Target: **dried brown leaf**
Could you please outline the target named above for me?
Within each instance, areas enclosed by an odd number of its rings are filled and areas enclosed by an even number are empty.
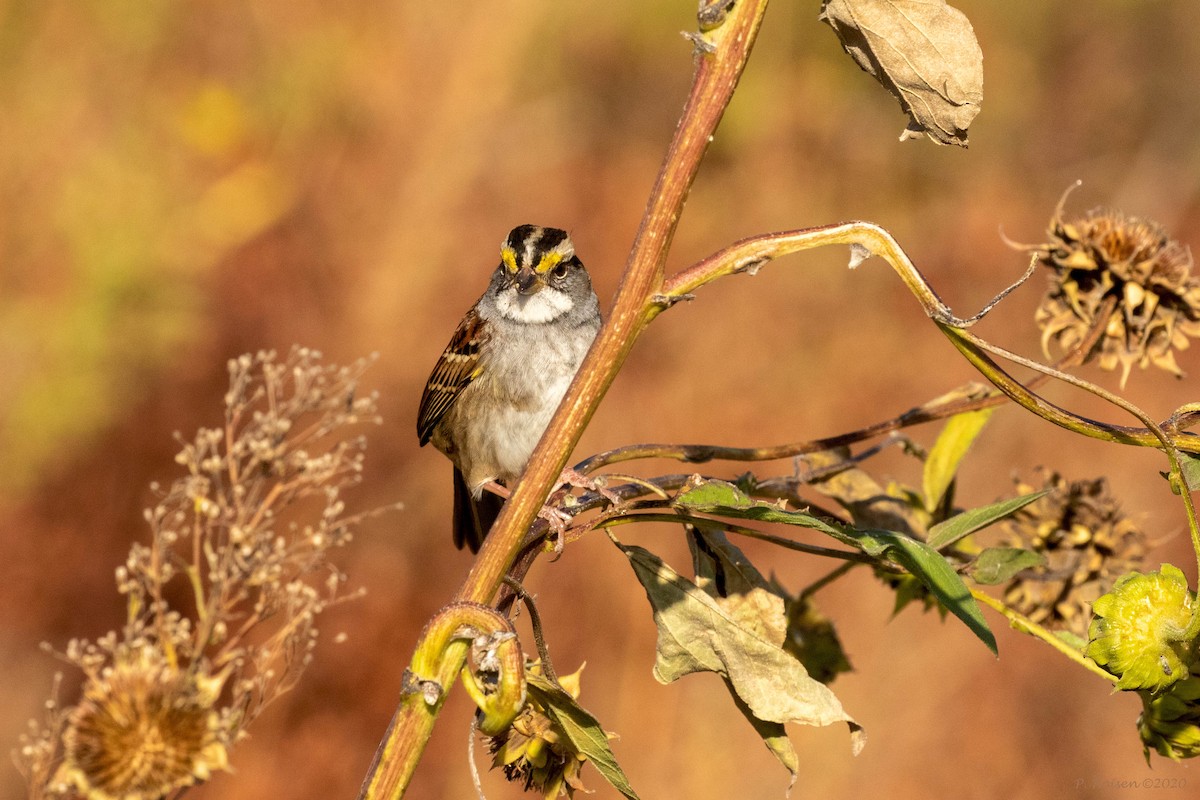
[[[743,616],[670,568],[661,559],[643,548],[616,543],[629,559],[652,605],[658,632],[657,656],[653,675],[664,684],[694,672],[714,672],[722,676],[748,712],[747,718],[769,724],[755,726],[774,753],[791,771],[794,753],[782,746],[783,724],[787,722],[818,726],[844,721],[850,727],[853,752],[859,752],[866,738],[860,726],[846,714],[836,696],[825,686],[810,677],[798,659],[738,619]]]
[[[983,83],[982,52],[967,16],[940,0],[826,0],[819,18],[832,27],[846,52],[867,72],[898,98],[910,121],[900,139],[923,133],[939,144],[967,145],[967,128],[981,108]]]

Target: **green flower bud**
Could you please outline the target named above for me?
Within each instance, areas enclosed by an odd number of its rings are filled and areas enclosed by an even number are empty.
[[[1166,757],[1176,760],[1200,756],[1200,676],[1194,676],[1174,684],[1169,691],[1156,696],[1146,692],[1142,693],[1144,709],[1138,720],[1139,733],[1142,739],[1148,763],[1151,749]]]
[[[1185,575],[1173,565],[1163,564],[1158,572],[1143,574],[1134,572],[1120,578],[1109,593],[1099,598],[1093,605],[1093,619],[1089,628],[1090,640],[1084,653],[1119,678],[1117,689],[1160,691],[1189,676],[1188,664],[1193,660],[1193,641],[1185,639],[1184,635],[1191,621],[1194,596],[1189,590]]]

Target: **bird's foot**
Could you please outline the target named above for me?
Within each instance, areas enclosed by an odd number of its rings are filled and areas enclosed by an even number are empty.
[[[579,472],[571,467],[565,467],[560,475],[558,482],[560,486],[577,488],[598,494],[613,505],[619,504],[621,499],[618,495],[607,488],[606,478],[602,476],[594,478]]]

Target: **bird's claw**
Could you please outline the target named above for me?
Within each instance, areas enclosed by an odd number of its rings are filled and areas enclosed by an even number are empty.
[[[598,494],[613,505],[619,504],[621,500],[617,494],[607,489],[604,476],[593,478],[567,466],[561,473],[559,479],[559,485],[573,487]]]
[[[571,516],[550,505],[546,505],[539,510],[538,517],[546,521],[553,534],[554,543],[553,547],[555,555],[553,560],[560,558],[564,549],[567,524],[571,521]]]

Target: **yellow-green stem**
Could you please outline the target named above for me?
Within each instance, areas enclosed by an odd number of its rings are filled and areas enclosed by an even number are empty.
[[[1081,652],[1064,641],[1045,628],[1012,609],[999,600],[977,588],[972,588],[971,592],[975,599],[993,609],[1009,620],[1011,626],[1017,630],[1035,636],[1088,670],[1114,684],[1118,681],[1117,677],[1109,673]]]
[[[1199,574],[1200,570],[1200,524],[1190,490],[1184,478],[1179,453],[1184,450],[1195,453],[1200,444],[1200,438],[1190,434],[1168,433],[1135,405],[1089,382],[1020,357],[989,344],[960,329],[937,321],[939,327],[966,358],[999,389],[1016,402],[1044,419],[1072,431],[1088,436],[1118,443],[1154,447],[1163,451],[1171,464],[1171,474],[1177,477],[1179,492],[1184,507]],[[1089,420],[1070,413],[1044,400],[1011,376],[985,354],[986,349],[1035,370],[1054,377],[1096,395],[1131,414],[1143,424],[1145,428],[1132,428]],[[1200,607],[1197,607],[1189,631],[1200,630]]]

